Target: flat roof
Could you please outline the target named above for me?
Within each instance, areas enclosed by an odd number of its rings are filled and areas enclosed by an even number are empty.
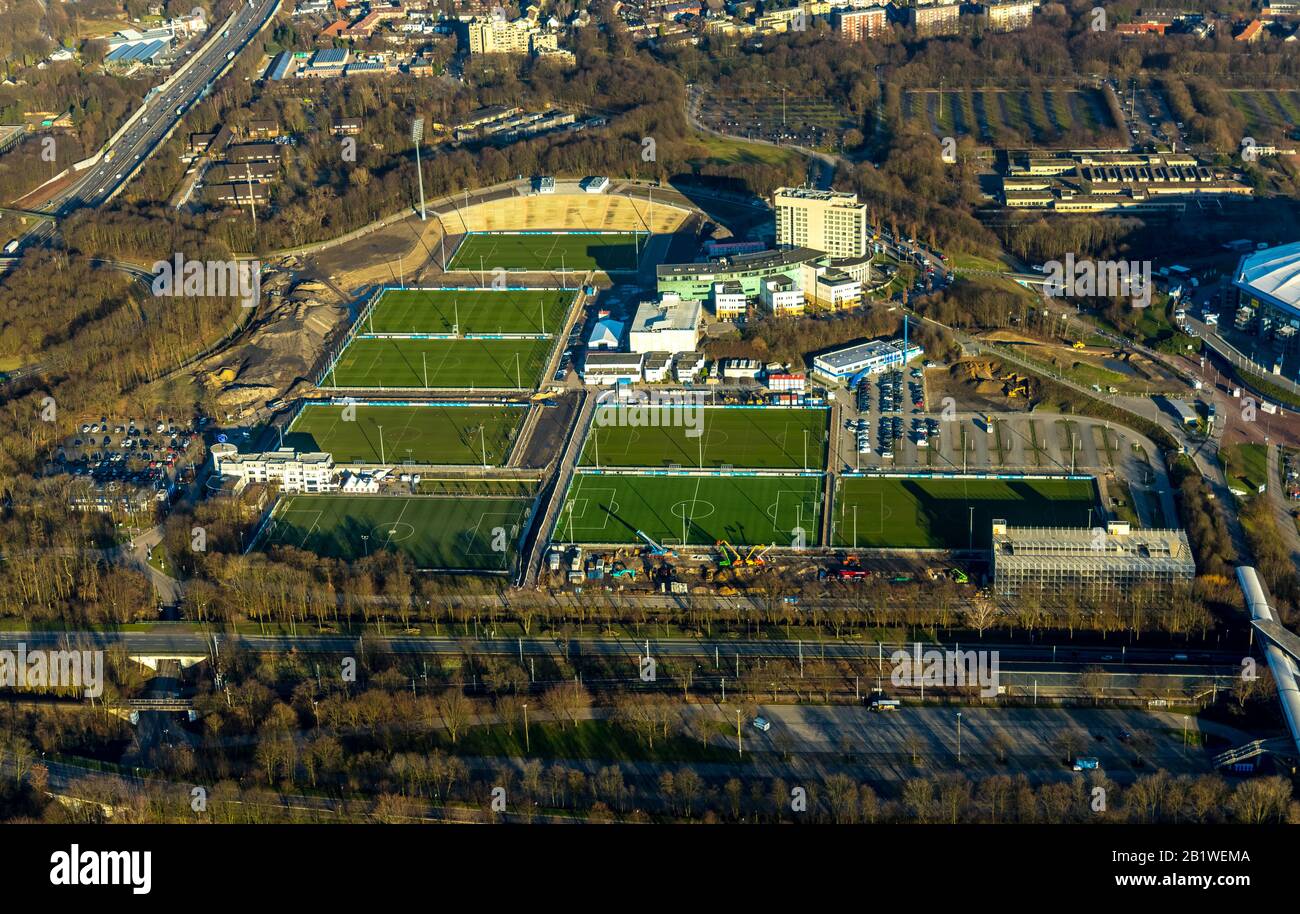
[[[844,205],[859,205],[856,193],[825,190],[802,187],[780,187],[774,193],[774,197],[781,197],[828,202]]]
[[[584,364],[585,368],[618,368],[634,366],[641,366],[645,354],[640,353],[597,351],[588,351],[585,357]]]
[[[724,274],[768,270],[779,270],[826,257],[824,252],[809,248],[799,247],[777,251],[765,251],[742,254],[721,258],[711,263],[661,264],[656,269],[657,277],[667,278],[697,275],[719,278]]]
[[[1186,533],[1180,529],[1132,529],[1126,533],[1101,532],[1087,528],[1055,528],[1007,527],[1004,532],[995,532],[992,537],[995,555],[1091,557],[1112,559],[1137,558],[1147,559],[1160,558],[1182,560],[1194,568],[1194,561]]]
[[[893,340],[878,340],[861,343],[814,357],[816,361],[838,370],[872,358],[878,357],[894,352],[902,352],[904,342],[900,339]],[[913,341],[909,340],[908,351],[920,351],[921,347]]]
[[[699,326],[701,311],[701,302],[693,300],[682,300],[678,302],[665,304],[655,300],[646,300],[639,303],[630,331],[636,333],[647,332],[651,333],[678,330],[694,330]]]

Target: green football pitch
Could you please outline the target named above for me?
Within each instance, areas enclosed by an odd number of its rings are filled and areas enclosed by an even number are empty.
[[[722,538],[736,545],[775,544],[786,547],[793,545],[802,529],[802,546],[818,545],[821,479],[816,477],[647,476],[580,474],[575,475],[553,536],[558,540],[598,543],[636,543],[638,529],[664,545],[711,545]]]
[[[840,547],[888,548],[987,548],[991,542],[991,521],[996,518],[1005,519],[1011,526],[1087,526],[1091,507],[1094,525],[1101,517],[1095,484],[1089,480],[975,480],[842,477],[837,484],[833,545]]]
[[[332,371],[325,379],[325,386],[348,388],[446,388],[457,389],[482,388],[494,389],[513,388],[530,389],[536,385],[554,339],[502,340],[427,340],[354,338],[338,359]]]
[[[631,233],[579,234],[471,233],[464,238],[448,266],[449,271],[481,271],[485,277],[497,268],[513,271],[539,270],[544,271],[634,271],[637,266],[637,250],[639,235]]]
[[[661,467],[672,463],[687,467],[730,465],[737,468],[764,469],[822,469],[826,458],[828,410],[816,409],[746,409],[685,406],[639,406],[633,405],[598,408],[583,451],[582,466]]]
[[[457,330],[462,334],[489,333],[556,333],[561,327],[576,293],[571,290],[434,290],[388,289],[382,293],[361,331],[369,333],[451,333]]]
[[[512,439],[527,413],[525,409],[501,406],[408,406],[374,405],[361,402],[351,405],[307,404],[284,436],[284,444],[300,451],[328,451],[337,463],[396,463],[503,465]],[[345,410],[351,410],[352,419],[345,418]]]
[[[417,568],[492,571],[508,570],[516,559],[517,547],[531,499],[492,497],[404,497],[373,495],[324,494],[286,496],[279,504],[262,537],[260,547],[293,546],[328,557],[351,561],[381,549],[403,552]]]

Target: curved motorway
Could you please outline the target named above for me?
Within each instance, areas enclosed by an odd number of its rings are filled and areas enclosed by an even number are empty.
[[[126,130],[114,136],[100,154],[98,161],[87,169],[85,175],[47,202],[41,209],[61,216],[79,208],[101,206],[116,194],[155,150],[191,107],[197,102],[277,10],[281,0],[247,0],[230,19],[211,28],[222,30],[208,38],[192,60],[146,99]],[[55,229],[48,219],[33,227],[23,239],[25,244],[51,235]]]

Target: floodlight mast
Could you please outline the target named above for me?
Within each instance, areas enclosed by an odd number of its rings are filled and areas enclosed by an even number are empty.
[[[426,221],[426,210],[419,153],[420,143],[424,130],[424,117],[417,117],[412,123],[411,135],[415,150],[417,170],[417,177],[419,185],[420,209],[421,220]]]

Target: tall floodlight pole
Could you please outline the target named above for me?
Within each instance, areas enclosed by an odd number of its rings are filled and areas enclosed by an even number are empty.
[[[420,201],[420,213],[422,222],[426,220],[426,212],[419,153],[420,143],[423,135],[425,122],[423,117],[418,117],[412,122],[411,136],[415,149]]]
[[[255,237],[257,232],[257,223],[254,192],[251,177],[251,169],[249,163],[246,162],[246,179],[250,209]]]

